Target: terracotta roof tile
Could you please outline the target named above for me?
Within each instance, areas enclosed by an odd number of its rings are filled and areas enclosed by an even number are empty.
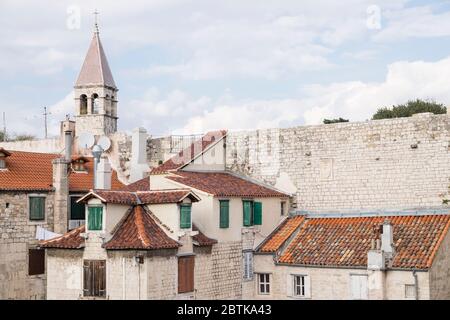
[[[193,231],[197,231],[199,232],[197,235],[193,236],[194,244],[194,245],[202,247],[203,246],[212,246],[212,245],[217,243],[217,240],[210,238],[205,235],[199,230],[195,224],[192,225],[192,229]]]
[[[112,238],[103,247],[109,250],[135,249],[152,250],[159,249],[178,248],[180,244],[168,236],[155,221],[148,210],[144,206],[138,205],[140,206],[134,206],[119,223]]]
[[[127,185],[122,189],[125,191],[135,192],[138,191],[146,191],[150,190],[150,180],[149,176],[144,178]]]
[[[0,190],[46,191],[53,191],[53,170],[52,161],[57,158],[62,157],[58,154],[40,153],[16,151],[10,151],[11,155],[6,158],[6,169],[0,170]],[[93,161],[89,161],[85,165],[87,172],[76,172],[72,170],[69,171],[69,191],[86,192],[93,188]],[[117,172],[113,170],[112,177],[112,189],[121,189],[125,187],[118,179]]]
[[[39,242],[39,245],[44,248],[50,248],[71,249],[79,249],[84,247],[84,240],[86,240],[79,235],[85,232],[85,225],[72,230],[65,234],[56,238]]]
[[[275,190],[236,176],[226,172],[199,172],[177,171],[167,177],[169,179],[190,187],[209,193],[216,196],[231,197],[235,196],[238,197],[288,197],[288,195]]]
[[[129,205],[146,204],[178,203],[182,201],[187,197],[191,198],[195,202],[200,199],[189,189],[173,189],[169,190],[163,190],[141,191],[134,192],[126,191],[102,190],[93,190],[78,200],[84,202],[93,197],[96,197],[107,203],[125,204]]]
[[[276,252],[294,232],[304,221],[306,217],[298,215],[298,216],[289,217],[282,222],[274,231],[274,232],[265,239],[258,247],[257,251],[262,252]]]
[[[450,225],[450,215],[427,215],[423,216],[409,216],[338,218],[309,218],[301,225],[298,233],[288,245],[279,259],[281,263],[305,265],[363,267],[367,267],[367,253],[371,246],[371,240],[375,239],[374,228],[378,227],[385,219],[389,219],[393,227],[395,253],[392,263],[392,268],[421,269],[428,269],[431,265],[435,254]]]
[[[199,140],[193,143],[188,147],[180,152],[175,156],[166,161],[159,166],[151,170],[151,174],[159,174],[164,173],[178,169],[185,165],[208,148],[208,147],[221,138],[226,135],[227,131],[225,130],[218,131],[213,131],[209,132]]]

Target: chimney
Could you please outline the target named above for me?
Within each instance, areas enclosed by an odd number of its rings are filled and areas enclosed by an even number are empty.
[[[66,160],[71,161],[72,151],[73,140],[75,127],[75,122],[70,120],[68,116],[67,116],[65,121],[61,121],[61,135],[63,140],[65,152],[65,158]]]
[[[95,189],[99,189],[110,190],[111,188],[112,171],[111,166],[106,156],[102,156],[97,166],[97,170],[95,178]]]
[[[63,158],[57,158],[52,161],[53,171],[53,185],[55,194],[54,199],[54,225],[53,232],[63,234],[67,231],[68,211],[69,182],[68,179],[68,166],[70,162]]]
[[[142,128],[134,128],[132,136],[132,150],[130,171],[130,175],[129,182],[134,182],[143,178],[144,178],[145,174],[149,169],[147,162],[147,141],[148,135],[146,129]]]
[[[381,250],[385,253],[390,257],[394,254],[393,233],[393,227],[388,219],[386,219],[383,223],[382,227],[381,242]]]

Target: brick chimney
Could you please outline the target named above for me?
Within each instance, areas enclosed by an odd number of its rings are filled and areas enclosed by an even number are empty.
[[[108,160],[107,156],[102,156],[97,166],[97,173],[95,179],[95,189],[100,189],[109,190],[111,189],[112,171],[111,166]]]

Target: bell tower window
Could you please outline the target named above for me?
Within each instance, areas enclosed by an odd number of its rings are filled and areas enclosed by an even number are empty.
[[[83,94],[83,95],[80,96],[80,115],[84,115],[87,114],[87,96]]]
[[[92,100],[92,107],[91,105],[92,110],[92,114],[99,114],[100,109],[99,98],[98,94],[94,93],[91,98]]]

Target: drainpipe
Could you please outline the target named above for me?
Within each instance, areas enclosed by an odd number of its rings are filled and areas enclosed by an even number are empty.
[[[418,278],[417,273],[414,269],[413,274],[414,279],[415,295],[415,300],[418,300],[419,299],[418,294]]]
[[[126,298],[126,290],[125,286],[126,282],[125,265],[125,257],[123,257],[122,260],[122,267],[123,271],[122,275],[122,300],[125,300]]]

